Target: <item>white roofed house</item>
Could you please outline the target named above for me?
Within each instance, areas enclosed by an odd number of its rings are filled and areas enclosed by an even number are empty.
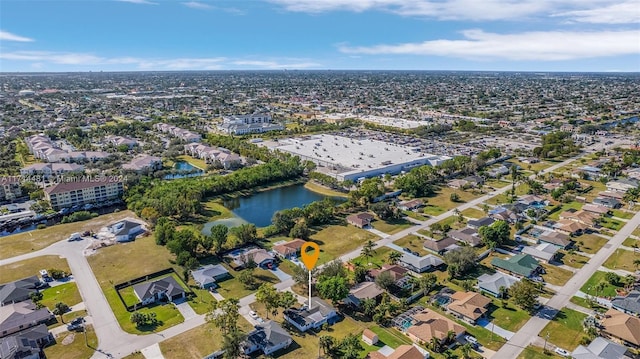
[[[335,309],[329,304],[318,297],[312,297],[311,302],[311,308],[307,308],[306,305],[299,308],[289,308],[284,311],[284,318],[299,330],[303,332],[313,328],[313,329],[320,328],[324,323],[333,324],[337,321],[338,318]]]
[[[607,191],[625,193],[629,190],[634,188],[638,188],[639,184],[638,180],[632,179],[628,179],[620,178],[606,183]]]
[[[67,173],[78,173],[84,171],[84,166],[76,164],[70,163],[36,163],[31,165],[24,167],[20,170],[21,175],[26,176],[33,175],[37,175],[42,176],[48,178],[52,176],[61,175]]]
[[[507,290],[515,283],[520,280],[515,277],[498,271],[492,274],[484,274],[478,277],[478,287],[481,292],[485,292],[495,297],[499,298],[504,294],[503,290]]]
[[[414,254],[404,253],[400,260],[400,264],[404,267],[418,273],[426,272],[427,271],[432,270],[444,264],[444,262],[438,257],[434,255],[430,254],[420,257],[413,255]]]
[[[116,242],[126,242],[134,240],[136,236],[144,231],[141,223],[125,220],[120,221],[107,227],[107,229],[110,233],[114,235]]]
[[[151,171],[158,170],[162,168],[162,159],[159,157],[144,154],[135,157],[131,161],[127,163],[122,165],[122,169],[136,172]]]

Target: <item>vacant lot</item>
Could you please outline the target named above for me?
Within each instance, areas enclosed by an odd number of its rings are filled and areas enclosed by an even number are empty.
[[[43,297],[41,301],[42,304],[52,310],[54,308],[56,303],[61,302],[66,304],[69,306],[73,306],[83,301],[78,290],[75,282],[70,282],[64,284],[53,287],[48,288],[43,291]]]
[[[622,244],[623,245],[628,247],[632,247],[635,245],[640,246],[640,241],[635,239],[631,237],[626,238]]]
[[[42,229],[13,235],[2,238],[0,242],[0,259],[6,259],[17,255],[39,250],[48,246],[58,241],[67,239],[72,233],[90,230],[98,231],[102,227],[127,217],[136,217],[133,212],[127,210],[100,216],[90,220],[64,224],[60,224]]]
[[[218,283],[219,287],[217,290],[222,296],[226,298],[233,297],[239,299],[256,291],[253,289],[247,288],[237,279],[241,271],[232,270],[228,265],[224,264],[232,277],[233,278],[226,279]],[[274,274],[267,270],[256,268],[253,273],[253,275],[256,280],[258,286],[263,283],[269,283],[274,284],[280,282]]]
[[[584,335],[583,326],[582,324],[587,315],[567,308],[563,308],[557,315],[539,334],[544,336],[549,332],[549,341],[557,346],[567,350],[571,352],[578,346],[580,341]]]
[[[542,276],[546,282],[551,283],[549,284],[555,285],[562,286],[566,284],[569,279],[573,276],[573,272],[550,264],[543,263],[541,264],[547,273]]]
[[[605,279],[606,273],[601,271],[597,271],[583,286],[580,290],[583,292],[593,296],[604,297],[612,297],[616,295],[616,289],[621,287],[614,286],[610,282]],[[602,289],[598,289],[597,287],[599,283],[604,283],[604,287]]]
[[[310,239],[319,245],[321,251],[318,264],[322,264],[334,260],[342,255],[354,250],[361,246],[369,240],[377,241],[379,237],[365,230],[348,225],[332,225],[323,229],[312,235]]]
[[[404,219],[398,219],[396,220],[386,220],[388,221],[378,220],[374,221],[372,224],[374,228],[388,234],[393,234],[403,230],[412,226],[414,224]]]
[[[521,309],[508,300],[506,308],[500,301],[496,299],[490,306],[490,313],[488,317],[489,320],[496,325],[512,332],[517,332],[527,321],[530,317],[529,313]]]
[[[381,247],[374,250],[374,256],[367,258],[360,256],[352,260],[351,262],[356,263],[360,263],[368,267],[374,268],[379,267],[390,262],[388,260],[390,252],[397,252],[391,248],[384,246],[386,247]]]
[[[430,252],[426,251],[423,246],[424,238],[414,235],[408,235],[396,241],[393,243],[404,248],[408,248],[415,252],[418,252],[422,257]]]
[[[481,194],[475,194],[470,190],[453,189],[448,187],[442,187],[432,196],[424,198],[426,204],[428,204],[424,212],[428,214],[439,214],[452,209],[464,203],[472,200],[481,196]],[[428,209],[431,206],[441,209],[441,213],[433,213]],[[451,193],[456,193],[459,198],[458,202],[451,201]]]
[[[599,250],[606,244],[608,240],[595,234],[585,234],[580,236],[575,239],[580,251],[591,254],[595,254]]]
[[[64,332],[56,337],[56,344],[46,347],[44,350],[46,357],[50,359],[83,359],[90,358],[98,347],[98,341],[92,326],[87,324],[86,331],[87,341],[88,347],[85,343],[85,338],[83,333],[69,332]],[[66,345],[61,344],[63,341],[68,342]]]
[[[39,276],[39,269],[59,269],[69,273],[70,270],[66,259],[57,256],[47,255],[29,259],[1,266],[0,267],[0,283],[4,283],[32,276],[34,275]]]
[[[485,217],[486,215],[484,211],[474,208],[469,208],[464,210],[460,213],[465,217],[467,217],[475,219],[479,219]]]
[[[582,208],[583,204],[578,202],[573,201],[573,202],[566,203],[562,204],[561,208],[548,216],[549,219],[553,220],[557,220],[559,219],[559,215],[565,211],[572,209],[579,210]]]
[[[571,267],[576,268],[581,268],[588,262],[589,258],[585,256],[576,253],[572,253],[564,251],[561,251],[557,258],[560,262]]]
[[[549,351],[549,354],[545,354],[542,348],[530,345],[526,347],[523,351],[518,357],[518,359],[544,359],[563,358]]]
[[[617,209],[613,209],[612,212],[613,216],[616,217],[624,219],[631,219],[634,215],[634,213],[624,211]]]
[[[634,272],[639,266],[634,265],[634,261],[640,259],[640,253],[626,250],[622,249],[616,249],[616,251],[607,259],[603,265],[607,268],[614,269],[618,269],[625,270],[630,272]]]

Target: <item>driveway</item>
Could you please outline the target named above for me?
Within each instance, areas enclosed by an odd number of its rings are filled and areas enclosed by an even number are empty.
[[[289,280],[292,277],[290,275],[284,272],[279,268],[276,268],[271,270],[271,272],[278,278],[280,282],[284,282]]]
[[[196,317],[197,315],[193,309],[188,303],[188,301],[183,299],[184,300],[179,301],[175,301],[174,304],[175,306],[183,317],[184,317],[185,321],[192,318]]]

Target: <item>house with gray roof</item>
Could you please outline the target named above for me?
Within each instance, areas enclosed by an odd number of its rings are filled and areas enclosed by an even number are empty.
[[[303,332],[313,328],[314,329],[321,327],[324,323],[333,324],[337,321],[338,318],[335,309],[329,304],[318,297],[312,297],[311,302],[311,308],[307,308],[306,305],[300,308],[289,308],[284,311],[284,318],[299,330]]]
[[[616,359],[633,358],[626,347],[620,344],[611,341],[601,337],[597,337],[587,346],[580,345],[572,352],[571,357],[574,359]]]
[[[195,281],[199,286],[200,288],[205,289],[213,287],[214,288],[218,285],[215,283],[229,277],[230,275],[226,268],[219,264],[214,265],[210,264],[192,271],[192,275]]]
[[[42,324],[38,325],[9,336],[0,339],[0,358],[5,359],[39,359],[43,357],[42,348],[54,341],[53,335],[49,331],[46,325]]]
[[[287,348],[293,342],[292,338],[287,331],[280,326],[276,321],[269,320],[264,323],[257,325],[254,330],[250,332],[242,346],[244,353],[248,355],[256,352],[261,351],[266,355],[269,355],[281,349]]]
[[[179,283],[171,276],[170,276],[154,281],[141,283],[134,286],[134,292],[142,304],[146,305],[165,299],[172,301],[184,298],[186,294],[185,291]]]
[[[108,231],[115,236],[116,242],[126,242],[134,240],[136,236],[144,231],[141,223],[131,221],[127,220],[123,220],[107,227]]]
[[[635,315],[636,316],[640,316],[640,290],[633,290],[628,293],[626,297],[618,296],[611,301],[612,307],[627,314]]]
[[[12,282],[0,285],[0,306],[2,306],[13,303],[24,301],[30,298],[31,293],[35,293],[43,284],[37,276],[30,276],[32,277],[25,278]]]
[[[560,248],[554,244],[548,243],[543,243],[534,247],[530,246],[526,246],[522,249],[522,253],[529,254],[537,259],[548,263],[554,260]]]
[[[35,304],[30,300],[29,300],[0,307],[0,337],[4,337],[44,323],[47,323],[54,320],[54,315],[45,307],[37,309]]]
[[[492,274],[484,274],[478,277],[478,287],[481,292],[485,292],[494,296],[495,297],[500,298],[502,294],[501,288],[508,289],[515,283],[519,281],[517,278],[501,272],[496,272]]]
[[[400,264],[404,267],[413,271],[417,273],[420,273],[434,269],[444,264],[444,262],[438,257],[432,254],[429,254],[421,257],[408,253],[404,253],[400,260]]]
[[[346,303],[354,305],[355,307],[359,307],[362,301],[366,299],[376,299],[385,291],[374,282],[363,282],[357,284],[351,288],[347,297],[344,301]]]

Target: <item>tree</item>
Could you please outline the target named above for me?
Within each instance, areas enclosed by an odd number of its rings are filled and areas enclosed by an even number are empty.
[[[472,349],[471,344],[467,343],[460,348],[461,350],[462,358],[465,359],[470,359],[471,357],[471,353]]]
[[[464,280],[463,282],[462,280],[461,287],[466,291],[470,291],[474,288],[475,284],[473,280]]]
[[[337,276],[333,277],[329,277],[321,276],[317,284],[317,288],[319,293],[321,297],[329,299],[334,303],[335,303],[343,299],[348,295],[349,291],[349,287],[346,278]]]
[[[344,337],[341,341],[339,345],[340,359],[356,359],[360,358],[360,352],[363,348],[360,342],[360,337],[353,333],[351,333]]]
[[[460,200],[460,198],[458,194],[454,192],[453,191],[450,195],[450,201],[453,202],[459,202]]]
[[[375,213],[382,221],[387,219],[396,217],[397,212],[393,206],[386,202],[382,201],[373,204],[369,206],[369,209]]]
[[[210,237],[212,241],[211,249],[213,249],[214,253],[218,254],[223,248],[227,241],[228,235],[228,227],[222,224],[218,224],[211,227],[209,239]]]
[[[306,240],[308,239],[311,234],[311,232],[307,225],[305,221],[302,220],[295,224],[289,233],[289,237],[296,238],[300,238]]]
[[[68,312],[70,309],[68,305],[62,302],[57,302],[54,307],[54,310],[51,312],[55,315],[56,315],[60,316],[61,322],[64,323],[63,317],[64,313]]]
[[[605,275],[605,280],[609,283],[615,286],[618,286],[620,283],[620,279],[621,279],[619,275],[613,272],[607,272]]]
[[[452,277],[458,277],[464,274],[473,268],[477,265],[476,261],[477,257],[475,251],[473,247],[462,247],[457,249],[449,251],[444,255],[444,260],[448,267],[447,269]]]
[[[509,289],[509,294],[513,299],[515,303],[523,309],[528,311],[532,311],[536,303],[538,303],[537,299],[538,297],[538,289],[535,284],[531,281],[527,279],[522,279],[522,280],[513,284]]]
[[[401,253],[397,251],[393,250],[389,253],[388,258],[388,262],[391,264],[397,264],[402,256],[402,253]]]
[[[263,283],[258,289],[255,294],[257,302],[263,304],[265,307],[267,318],[269,320],[269,313],[272,313],[275,308],[276,312],[279,302],[279,294],[273,285],[267,283]]]
[[[634,259],[633,264],[636,268],[636,269],[640,268],[640,259]]]
[[[212,301],[212,309],[210,313],[208,313],[206,319],[219,329],[225,335],[238,331],[237,323],[239,318],[239,301],[235,298],[226,298],[221,301]]]
[[[244,224],[240,226],[231,228],[231,232],[239,239],[239,244],[243,244],[252,243],[256,241],[257,237],[257,227],[253,224]]]
[[[356,283],[360,283],[365,281],[368,273],[368,270],[360,264],[359,263],[355,265],[354,270],[354,280]]]
[[[385,271],[381,273],[376,277],[375,282],[380,288],[387,290],[393,285],[395,281],[390,272],[389,271]]]
[[[510,234],[510,230],[509,226],[506,221],[499,220],[495,222],[488,226],[481,226],[478,231],[480,236],[485,244],[490,247],[494,248],[498,247],[504,243],[509,240]]]
[[[224,350],[223,358],[228,359],[236,359],[241,357],[242,353],[241,344],[245,341],[246,337],[244,333],[237,329],[232,330],[223,335],[223,341],[222,350]]]
[[[324,335],[319,337],[319,345],[324,355],[329,355],[334,351],[335,347],[335,338],[331,336],[327,335]]]
[[[369,240],[364,244],[362,249],[361,251],[361,255],[365,257],[368,260],[375,255],[375,249],[374,251],[375,244],[373,241]]]
[[[375,312],[375,311],[377,304],[375,299],[371,298],[366,298],[362,300],[360,304],[360,308],[365,315],[369,317],[372,317]]]
[[[319,276],[332,277],[337,276],[345,278],[348,276],[345,267],[343,263],[340,259],[336,259],[324,265],[321,272]]]
[[[285,291],[283,292],[279,292],[278,304],[278,308],[281,308],[285,310],[294,306],[297,301],[297,300],[293,293],[289,291]],[[276,314],[277,316],[277,311]]]
[[[241,271],[237,278],[243,284],[245,288],[250,289],[255,289],[257,283],[254,274],[254,269],[252,268],[246,268],[245,270]]]
[[[136,325],[136,327],[140,327],[146,324],[147,320],[147,318],[146,314],[136,311],[130,315],[130,322]]]
[[[437,276],[433,273],[426,273],[419,277],[417,279],[417,284],[419,288],[423,293],[423,295],[425,295],[433,289],[437,282]]]

